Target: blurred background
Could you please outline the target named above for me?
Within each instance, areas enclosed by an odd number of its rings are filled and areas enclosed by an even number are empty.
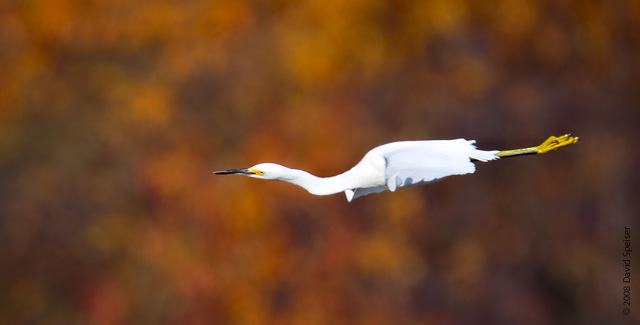
[[[594,324],[640,321],[636,300],[640,287],[632,284],[632,315],[623,316],[622,261],[624,226],[631,227],[634,247],[638,228],[640,93],[640,3],[636,1],[427,0],[413,1],[356,0],[352,1],[140,1],[8,0],[0,4],[0,323],[105,324],[473,324],[483,322],[495,324]],[[537,145],[549,136],[569,132],[580,137],[579,144],[546,155],[511,158],[478,166],[477,173],[415,188],[365,196],[348,204],[344,195],[316,197],[290,184],[211,175],[214,170],[248,167],[261,162],[274,162],[329,177],[351,168],[370,148],[396,140],[475,138],[480,149],[509,149]]]

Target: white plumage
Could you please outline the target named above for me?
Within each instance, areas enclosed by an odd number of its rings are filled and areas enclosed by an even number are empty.
[[[246,169],[238,169],[214,172],[218,174],[242,174],[257,178],[286,181],[301,186],[312,194],[319,195],[326,195],[345,192],[348,201],[358,197],[387,190],[394,191],[398,188],[433,182],[448,176],[468,174],[475,172],[475,166],[470,160],[487,161],[497,159],[499,151],[484,151],[476,149],[473,141],[462,139],[454,140],[436,140],[395,142],[379,146],[369,151],[358,164],[349,170],[337,176],[324,178],[317,177],[301,170],[291,169],[274,163],[262,163]]]
[[[348,171],[334,177],[320,178],[302,170],[292,169],[274,163],[262,163],[249,168],[226,170],[214,172],[216,174],[238,174],[265,179],[286,181],[301,186],[314,195],[328,195],[345,191],[348,201],[358,197],[387,190],[394,191],[399,188],[434,182],[448,176],[470,174],[476,170],[472,160],[487,162],[498,158],[532,154],[543,154],[577,142],[578,138],[566,134],[558,137],[552,136],[538,146],[520,149],[500,151],[485,151],[476,149],[474,145],[475,141],[462,139],[449,140],[402,141],[382,145],[369,151],[358,164]]]

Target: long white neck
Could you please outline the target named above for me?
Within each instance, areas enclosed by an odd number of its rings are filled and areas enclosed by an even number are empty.
[[[317,195],[328,195],[337,193],[356,188],[359,186],[354,182],[357,178],[352,177],[352,170],[346,172],[336,176],[323,178],[315,176],[307,172],[301,170],[291,169],[286,177],[280,178],[280,180],[292,183],[302,187],[312,194]]]

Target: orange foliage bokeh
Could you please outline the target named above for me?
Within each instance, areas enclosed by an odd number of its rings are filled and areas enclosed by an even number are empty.
[[[116,1],[33,0],[0,2],[0,307],[0,323],[185,324],[320,324],[615,323],[640,320],[634,307],[630,316],[622,315],[622,242],[625,226],[637,232],[639,151],[634,147],[639,134],[640,6],[635,1],[497,1],[438,0],[410,1]],[[577,145],[543,156],[528,156],[481,164],[474,175],[450,178],[430,185],[366,196],[347,204],[344,194],[316,197],[291,184],[212,175],[213,170],[248,167],[261,162],[274,162],[329,177],[349,169],[371,148],[391,141],[459,138],[476,139],[481,149],[509,149],[531,145],[570,131],[582,139]]]

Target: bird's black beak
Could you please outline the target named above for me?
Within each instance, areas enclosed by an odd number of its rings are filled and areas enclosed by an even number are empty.
[[[233,169],[229,170],[215,171],[213,172],[214,174],[223,175],[242,174],[247,175],[251,175],[256,174],[248,168],[243,168],[241,169]]]

